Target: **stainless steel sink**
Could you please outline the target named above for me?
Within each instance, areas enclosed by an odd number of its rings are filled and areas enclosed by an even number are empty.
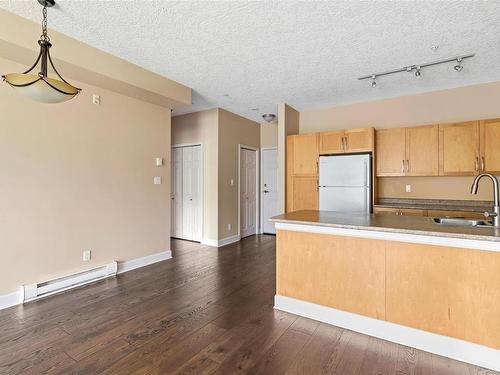
[[[436,224],[451,226],[470,226],[475,227],[488,226],[492,226],[492,223],[488,221],[484,220],[473,219],[457,218],[433,218],[433,222]]]

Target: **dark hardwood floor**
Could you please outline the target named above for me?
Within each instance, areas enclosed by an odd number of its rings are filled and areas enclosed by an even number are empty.
[[[494,372],[289,314],[273,310],[273,297],[275,289],[275,238],[271,236],[253,236],[234,244],[218,249],[176,240],[172,241],[173,259],[121,275],[115,278],[35,302],[0,311],[0,374],[227,374],[236,373],[259,374],[430,374],[486,375]]]

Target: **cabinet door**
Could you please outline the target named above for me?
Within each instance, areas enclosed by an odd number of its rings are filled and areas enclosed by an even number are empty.
[[[305,210],[318,210],[318,181],[317,177],[294,176],[292,179],[292,198],[291,209],[292,211]]]
[[[400,208],[386,207],[374,207],[373,210],[374,214],[380,214],[399,215],[400,210],[398,209]]]
[[[447,176],[448,175],[476,175],[479,171],[479,121],[472,121],[468,122],[439,125],[439,175]]]
[[[498,174],[500,173],[500,119],[493,119],[489,120],[484,120],[480,121],[480,147],[481,155],[480,166],[482,171]]]
[[[318,133],[310,133],[312,134],[291,135],[293,152],[292,159],[292,164],[291,168],[293,175],[317,175],[318,171]]]
[[[400,210],[400,214],[403,216],[427,216],[427,210],[420,209],[406,208],[401,208]]]
[[[404,163],[406,158],[405,147],[405,128],[397,128],[395,129],[385,129],[377,130],[375,134],[376,142],[376,154],[377,176],[405,176]]]
[[[324,132],[320,133],[320,154],[333,154],[344,153],[344,137],[345,135],[343,130],[339,131]]]
[[[429,126],[423,126],[408,128],[406,128],[406,176],[438,176],[439,172],[439,129],[438,125],[431,125]]]
[[[368,152],[373,151],[374,145],[374,128],[364,128],[362,129],[353,129],[345,130],[345,146],[346,152]]]

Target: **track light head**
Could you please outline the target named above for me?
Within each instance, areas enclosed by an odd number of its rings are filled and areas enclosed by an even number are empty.
[[[463,66],[461,65],[462,59],[463,58],[458,58],[457,61],[457,65],[454,66],[454,70],[458,72],[461,72],[463,70]]]
[[[422,67],[418,66],[414,69],[416,69],[415,74],[415,75],[418,79],[421,75],[421,68]]]
[[[371,86],[372,88],[376,88],[377,84],[376,80],[376,76],[374,74],[372,77],[372,81]]]

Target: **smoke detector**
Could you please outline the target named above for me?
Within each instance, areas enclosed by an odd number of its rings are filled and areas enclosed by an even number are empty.
[[[270,123],[274,121],[276,119],[276,115],[274,114],[265,114],[263,115],[262,116],[262,117],[265,121]]]

